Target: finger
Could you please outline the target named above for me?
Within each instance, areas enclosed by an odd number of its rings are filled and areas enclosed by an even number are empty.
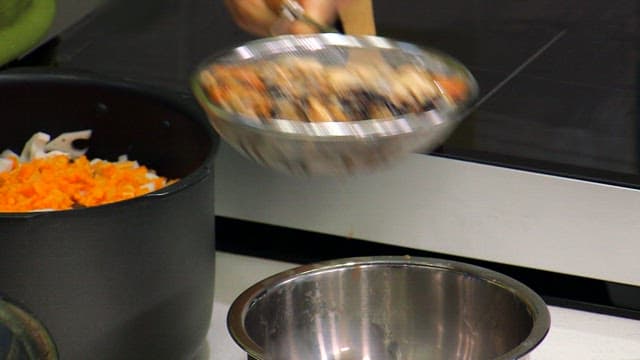
[[[283,16],[279,20],[272,24],[270,31],[270,35],[297,34],[307,34],[316,33],[320,30],[316,27],[301,21],[291,21]]]
[[[286,0],[265,0],[268,6],[275,12],[281,14],[279,19],[271,27],[271,34],[276,35],[290,33],[298,34],[315,33],[320,31],[319,27],[315,24],[304,21],[293,21],[289,18],[282,15],[282,12]],[[303,8],[305,16],[317,23],[323,24],[331,22],[335,17],[336,9],[333,4],[335,0],[294,0],[293,2],[298,4]],[[320,21],[316,21],[316,17],[320,18]],[[308,12],[311,8],[311,13]]]
[[[335,21],[337,10],[336,1],[318,0],[301,0],[301,4],[304,8],[307,15],[319,23],[327,25]]]
[[[265,2],[270,9],[275,13],[279,13],[281,11],[284,1],[285,0],[265,0]]]
[[[337,15],[337,1],[333,0],[300,0],[300,4],[302,5],[305,10],[306,15],[315,21],[321,24],[325,25],[329,25],[334,23],[336,19]],[[308,26],[299,26],[302,31],[306,29],[313,28]]]
[[[269,35],[270,29],[273,23],[277,21],[278,17],[263,0],[225,0],[225,3],[236,23],[244,30],[260,36],[265,36]]]
[[[281,34],[292,33],[296,34],[313,33],[319,32],[318,31],[317,27],[307,24],[303,21],[292,21],[285,17],[281,16],[279,20],[272,24],[271,29],[271,34],[276,35]],[[285,0],[265,0],[269,8],[276,13],[281,14]],[[304,0],[296,0],[297,3],[304,8],[305,14],[310,17],[315,20],[313,16],[309,16],[305,7]],[[323,2],[331,4],[334,0],[314,0],[317,2]],[[313,3],[312,7],[316,7]],[[314,14],[316,12],[314,8]]]

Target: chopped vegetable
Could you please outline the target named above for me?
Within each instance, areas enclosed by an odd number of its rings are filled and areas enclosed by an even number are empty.
[[[175,182],[156,175],[154,171],[122,156],[116,163],[98,159],[89,160],[85,155],[73,156],[55,149],[45,151],[49,136],[43,133],[38,133],[26,144],[21,157],[8,150],[0,154],[0,212],[21,212],[45,210],[63,210],[78,207],[90,207],[124,200],[143,195],[161,188]],[[80,133],[81,138],[86,138],[86,133]],[[71,142],[67,134],[63,134]]]
[[[405,114],[419,113],[433,109],[436,102],[441,98],[451,105],[464,100],[469,96],[469,87],[464,79],[438,73],[410,64],[394,67],[387,64],[369,63],[349,63],[345,65],[325,65],[314,59],[301,57],[278,57],[274,59],[245,64],[215,64],[200,72],[200,80],[205,91],[213,102],[228,111],[240,114],[257,121],[267,122],[273,119],[297,120],[306,122],[351,121],[374,119],[384,119]]]
[[[434,81],[443,93],[455,100],[463,99],[467,95],[468,89],[467,85],[464,80],[460,78],[453,77],[435,76]]]

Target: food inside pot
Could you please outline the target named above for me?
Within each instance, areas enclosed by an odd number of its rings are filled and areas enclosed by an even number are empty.
[[[0,153],[0,212],[18,212],[60,210],[101,205],[137,197],[162,188],[176,181],[158,175],[152,170],[122,155],[114,162],[96,158],[89,160],[85,155],[86,149],[76,149],[73,144],[80,140],[88,140],[91,135],[91,130],[65,133],[52,140],[49,134],[39,132],[33,135],[25,145],[20,155],[8,149]]]
[[[418,113],[433,109],[437,100],[454,103],[464,100],[469,94],[470,90],[463,79],[443,74],[437,74],[413,64],[404,64],[396,67],[380,62],[349,62],[345,65],[326,65],[313,58],[281,56],[271,60],[238,65],[232,64],[214,64],[200,72],[200,80],[212,102],[232,113],[236,113],[265,123],[272,119],[281,119],[311,122],[340,121],[352,121],[374,119],[384,119],[411,113]]]

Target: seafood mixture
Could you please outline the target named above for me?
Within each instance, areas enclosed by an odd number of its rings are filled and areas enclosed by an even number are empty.
[[[76,140],[88,140],[91,135],[91,130],[63,133],[52,140],[49,134],[39,132],[33,135],[24,146],[20,155],[8,149],[0,153],[0,212],[19,212],[61,210],[100,205],[128,199],[157,190],[176,181],[156,175],[155,171],[128,159],[126,155],[119,156],[118,161],[112,162],[96,158],[89,160],[85,155],[86,149],[76,149],[73,145]]]
[[[373,119],[383,119],[405,114],[422,112],[432,109],[437,99],[453,103],[464,100],[468,95],[469,89],[464,79],[434,73],[411,64],[395,67],[377,62],[367,63],[349,63],[345,65],[324,65],[315,59],[283,56],[274,60],[237,65],[217,64],[211,65],[200,73],[200,79],[203,87],[212,101],[227,111],[265,122],[274,119],[296,120],[309,122],[350,121]]]

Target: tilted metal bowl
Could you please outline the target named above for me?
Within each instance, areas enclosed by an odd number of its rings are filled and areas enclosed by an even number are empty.
[[[250,359],[289,360],[341,359],[398,360],[431,359],[453,360],[524,359],[545,337],[550,326],[550,315],[544,302],[536,293],[516,280],[490,270],[462,263],[426,258],[402,257],[371,257],[346,259],[299,267],[270,277],[249,288],[234,301],[228,313],[228,327],[232,337],[248,354]]]
[[[192,81],[192,89],[197,99],[209,116],[210,122],[224,139],[241,153],[263,165],[292,174],[315,175],[342,175],[375,170],[412,152],[432,150],[443,142],[458,124],[478,94],[477,83],[468,70],[456,60],[440,52],[411,44],[373,36],[361,36],[357,37],[332,33],[308,35],[287,35],[253,41],[229,51],[214,56],[199,67]],[[469,89],[469,96],[463,101],[454,105],[438,104],[434,109],[420,113],[402,115],[394,118],[343,122],[308,123],[294,120],[276,119],[267,123],[257,121],[227,111],[210,99],[203,88],[199,74],[213,64],[241,64],[270,59],[283,55],[311,57],[324,63],[341,64],[348,62],[353,50],[373,50],[380,52],[386,61],[395,66],[410,62],[438,73],[457,76],[465,80]]]

